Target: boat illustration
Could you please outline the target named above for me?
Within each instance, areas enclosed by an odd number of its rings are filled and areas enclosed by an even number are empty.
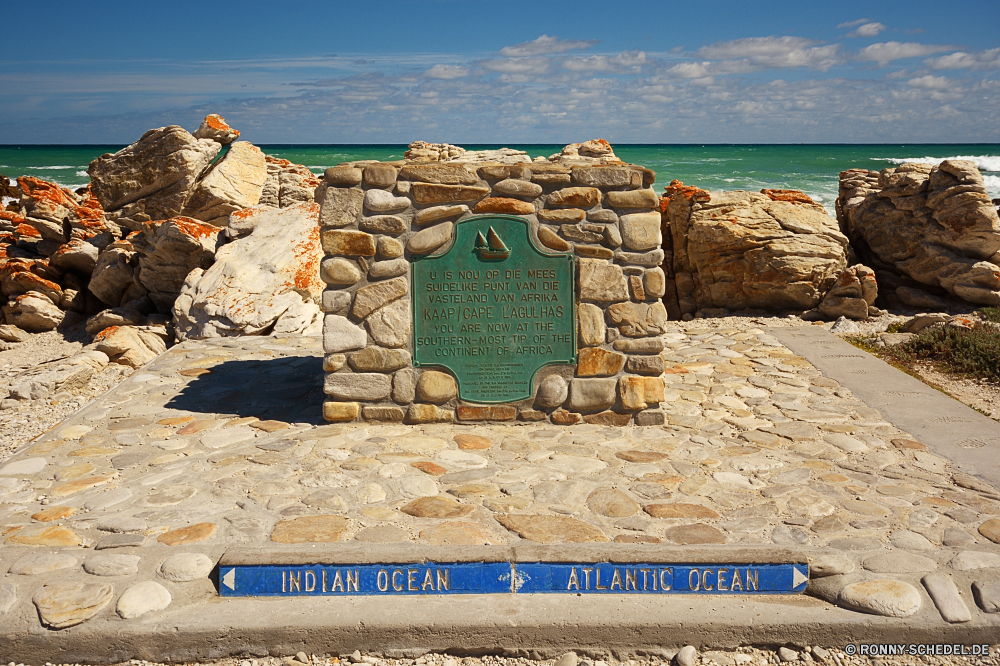
[[[503,242],[491,226],[485,238],[482,232],[478,232],[474,251],[477,253],[481,260],[488,261],[500,261],[507,258],[510,254],[510,250]]]

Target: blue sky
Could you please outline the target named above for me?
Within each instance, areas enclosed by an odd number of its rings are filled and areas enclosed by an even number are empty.
[[[948,8],[938,0],[899,2],[737,2],[588,2],[434,0],[283,3],[273,2],[76,2],[6,3],[0,51],[0,143],[128,143],[151,127],[179,124],[193,130],[206,113],[217,112],[255,143],[407,143],[416,139],[457,143],[566,143],[600,136],[614,143],[1000,142],[1000,1],[968,0]]]

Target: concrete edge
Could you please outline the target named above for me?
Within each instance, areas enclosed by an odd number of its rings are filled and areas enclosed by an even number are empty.
[[[944,624],[929,601],[911,618],[891,618],[854,613],[806,596],[780,597],[751,596],[731,599],[691,595],[657,597],[536,595],[472,595],[456,597],[395,597],[389,605],[379,597],[230,599],[171,609],[126,623],[110,612],[76,627],[53,632],[35,624],[12,631],[0,631],[0,661],[113,663],[136,659],[175,662],[216,659],[228,656],[285,656],[298,652],[339,655],[358,649],[369,654],[412,657],[431,651],[463,655],[498,654],[552,658],[568,650],[596,656],[662,654],[664,650],[690,644],[701,647],[732,648],[744,645],[770,646],[792,644],[837,647],[862,641],[885,643],[992,643],[997,641],[999,619],[977,614],[970,623]]]

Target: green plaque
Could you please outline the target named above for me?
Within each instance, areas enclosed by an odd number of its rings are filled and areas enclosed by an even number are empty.
[[[413,269],[413,297],[414,367],[440,366],[451,371],[457,379],[460,398],[471,402],[494,403],[514,401],[531,397],[534,375],[543,365],[576,363],[574,260],[573,254],[546,254],[532,244],[526,219],[504,215],[471,216],[456,223],[454,244],[444,255],[414,259]]]

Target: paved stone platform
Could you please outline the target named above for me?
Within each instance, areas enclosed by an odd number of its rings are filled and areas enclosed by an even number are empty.
[[[916,438],[850,389],[855,383],[831,378],[763,330],[698,330],[679,327],[664,337],[667,384],[664,427],[623,427],[507,423],[489,425],[322,424],[321,348],[319,338],[240,338],[181,343],[0,465],[0,660],[96,661],[205,659],[227,654],[425,650],[488,651],[535,648],[543,653],[589,645],[642,652],[686,644],[726,646],[793,640],[832,645],[877,630],[879,639],[992,642],[1000,623],[1000,491],[941,456],[934,440]],[[312,555],[335,561],[339,552],[392,561],[468,557],[466,548],[492,547],[540,559],[591,561],[675,561],[708,552],[735,561],[791,551],[811,561],[808,597],[469,595],[465,597],[220,599],[217,562]]]

